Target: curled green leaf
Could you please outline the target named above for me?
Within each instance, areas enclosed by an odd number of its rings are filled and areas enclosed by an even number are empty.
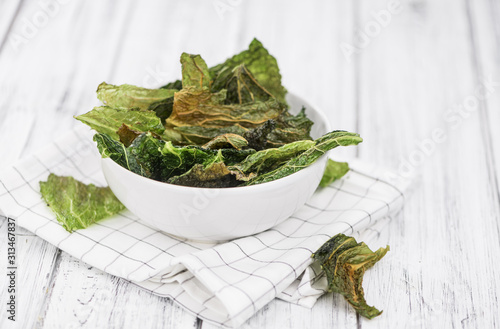
[[[311,140],[310,131],[313,123],[305,114],[305,110],[304,106],[297,115],[293,115],[286,111],[279,115],[275,120],[276,124],[275,129],[272,130],[267,137],[267,145],[274,147],[277,147],[292,142],[300,140]]]
[[[182,87],[184,88],[193,87],[197,89],[208,88],[210,85],[210,78],[207,65],[200,55],[193,55],[185,53],[181,54],[182,74]]]
[[[117,86],[103,82],[98,86],[97,93],[97,98],[103,102],[106,106],[117,108],[124,108],[128,109],[133,108],[138,108],[142,110],[147,110],[149,106],[153,103],[173,96],[177,90],[173,89],[149,89],[126,84]]]
[[[281,83],[281,76],[276,59],[265,49],[260,41],[254,39],[250,44],[248,49],[228,59],[223,63],[215,66],[209,69],[210,75],[213,80],[212,90],[217,91],[226,88],[227,81],[227,77],[231,75],[234,69],[243,63],[247,69],[264,89],[275,97],[279,102],[286,104],[285,97],[287,92]]]
[[[117,132],[122,125],[125,124],[131,129],[140,132],[145,132],[150,131],[161,135],[165,130],[160,120],[153,111],[130,110],[121,108],[114,108],[106,106],[102,106],[100,107],[95,107],[94,109],[87,113],[77,116],[76,119],[86,124],[99,133],[103,133],[106,134],[115,140],[119,140],[119,136]]]
[[[224,104],[240,104],[258,101],[266,101],[274,96],[261,85],[247,68],[244,64],[240,64],[230,71],[229,70],[221,72],[221,73],[217,80],[217,84],[222,84],[227,91],[227,97]]]
[[[153,103],[148,106],[148,111],[151,111],[155,113],[158,118],[160,118],[162,123],[164,124],[166,119],[170,116],[173,110],[173,108],[174,96],[157,101]]]
[[[191,126],[169,127],[166,128],[164,134],[165,135],[164,139],[171,141],[175,144],[180,145],[202,145],[206,143],[220,135],[232,133],[231,134],[243,135],[247,129],[237,124],[225,127],[213,127]]]
[[[330,159],[329,158],[322,178],[320,182],[319,186],[324,187],[328,186],[336,180],[339,179],[345,175],[349,170],[349,168],[348,163],[342,162],[337,162]]]
[[[353,238],[342,234],[337,234],[320,247],[312,256],[315,260],[319,262],[327,277],[329,291],[342,294],[345,298],[355,309],[359,314],[369,319],[379,315],[383,312],[372,306],[367,305],[364,295],[362,284],[364,274],[366,270],[371,267],[383,257],[389,250],[389,245],[385,248],[381,248],[374,252],[363,242],[359,243]]]
[[[314,145],[299,155],[291,159],[287,162],[274,170],[258,176],[248,181],[245,185],[253,185],[272,181],[292,174],[312,164],[320,157],[330,150],[338,146],[356,145],[362,141],[362,138],[357,134],[344,131],[334,131],[326,134],[314,141]]]
[[[161,89],[170,89],[181,90],[182,88],[182,80],[177,80],[173,82],[171,82],[161,87]]]
[[[194,187],[211,188],[233,187],[238,185],[238,182],[229,170],[224,162],[216,162],[206,167],[200,164],[194,165],[189,171],[182,175],[170,178],[168,182],[174,184]]]
[[[199,148],[177,147],[170,142],[157,139],[150,133],[145,133],[136,138],[128,149],[130,153],[134,155],[140,165],[146,169],[152,179],[166,182],[170,177],[182,174],[189,170],[195,163],[202,163],[214,155]]]
[[[276,120],[270,119],[263,124],[255,128],[244,131],[242,135],[248,142],[248,146],[256,150],[262,150],[268,148],[268,135],[275,129],[276,125]]]
[[[229,167],[229,170],[236,174],[239,180],[247,181],[253,178],[275,169],[282,165],[286,162],[302,153],[315,145],[315,141],[305,140],[290,143],[279,148],[273,148],[262,150],[248,156],[245,160],[238,164]]]
[[[123,125],[118,129],[117,133],[119,137],[119,141],[126,147],[130,146],[130,145],[141,133],[134,130],[125,124],[121,124]]]
[[[142,176],[149,176],[145,170],[137,161],[136,157],[131,153],[129,149],[125,147],[122,143],[114,140],[106,134],[98,133],[94,135],[93,140],[97,143],[97,147],[100,153],[103,158],[110,158],[118,164],[123,167],[133,172]]]
[[[238,124],[244,127],[253,128],[265,123],[266,121],[277,117],[287,109],[274,99],[264,102],[257,102],[239,105],[223,105],[222,103],[226,97],[226,91],[224,90],[217,93],[212,93],[206,89],[195,89],[191,87],[186,88],[175,94],[172,114],[166,121],[167,126],[179,127],[184,126],[199,126],[217,128],[231,126]]]
[[[240,150],[248,146],[248,142],[246,139],[239,135],[231,133],[225,133],[214,138],[207,143],[202,146],[203,148],[210,149],[233,148],[237,150]]]

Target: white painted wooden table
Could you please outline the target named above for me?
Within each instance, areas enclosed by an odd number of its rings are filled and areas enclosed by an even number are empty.
[[[151,88],[180,77],[180,52],[201,53],[210,66],[245,48],[255,36],[278,58],[286,87],[313,102],[326,112],[335,128],[358,131],[366,141],[355,150],[361,159],[397,169],[402,175],[415,174],[414,190],[404,209],[370,245],[376,247],[390,243],[391,252],[366,275],[364,285],[368,301],[385,312],[373,321],[359,318],[340,296],[330,294],[322,297],[312,310],[275,300],[243,325],[248,328],[500,328],[500,193],[500,2],[496,0],[441,0],[383,1],[379,0],[285,1],[212,0],[208,1],[166,1],[0,0],[0,170],[81,123],[71,118],[96,106],[95,89],[100,82],[136,84]],[[18,295],[17,328],[213,328],[172,303],[91,267],[61,251],[27,231],[18,228]],[[12,327],[6,313],[6,220],[0,219],[0,276],[0,328]]]

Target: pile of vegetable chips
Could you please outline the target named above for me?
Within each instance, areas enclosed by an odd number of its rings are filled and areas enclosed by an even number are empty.
[[[230,58],[223,63],[209,68],[201,56],[184,53],[181,55],[182,79],[168,84],[158,89],[148,89],[130,85],[117,86],[104,83],[98,86],[97,97],[105,104],[75,118],[96,130],[94,139],[102,156],[110,158],[120,165],[137,174],[156,180],[173,184],[197,187],[230,187],[252,185],[271,181],[290,175],[312,164],[327,151],[338,146],[355,145],[362,141],[358,134],[342,131],[333,131],[313,141],[309,133],[314,122],[307,118],[307,109],[303,108],[297,115],[290,114],[285,98],[286,90],[281,83],[281,77],[276,59],[268,52],[258,40],[254,39],[248,49]]]

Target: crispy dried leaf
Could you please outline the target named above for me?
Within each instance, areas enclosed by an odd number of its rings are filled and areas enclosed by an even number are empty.
[[[165,142],[156,138],[150,133],[145,133],[136,138],[127,150],[150,175],[149,176],[153,179],[166,182],[171,177],[180,175],[185,173],[196,164],[202,164],[205,166],[215,162],[224,160],[228,164],[232,164],[241,161],[249,155],[255,152],[254,150],[243,150],[239,151],[234,149],[211,150],[193,146],[181,147],[174,146],[170,141]]]
[[[336,180],[339,179],[345,175],[349,170],[349,168],[348,163],[344,162],[337,162],[330,159],[329,158],[322,178],[320,182],[319,186],[324,187],[328,186]]]
[[[338,146],[356,145],[362,141],[362,139],[358,134],[342,131],[334,131],[329,133],[328,133],[314,141],[315,145],[310,148],[296,157],[293,158],[281,166],[274,170],[258,176],[255,178],[247,182],[246,185],[253,185],[272,181],[292,174],[314,163],[317,159],[328,151]]]
[[[363,277],[366,270],[371,267],[385,255],[389,249],[389,245],[385,248],[381,248],[374,252],[363,242],[359,243],[353,238],[342,234],[338,234],[329,240],[314,253],[312,257],[319,262],[327,277],[329,291],[337,292],[343,295],[346,299],[356,310],[361,315],[370,319],[383,313],[372,306],[368,306],[365,299],[362,284]]]
[[[221,73],[216,82],[223,85],[223,89],[227,89],[227,97],[224,104],[240,104],[258,101],[266,101],[274,96],[270,92],[265,89],[254,77],[244,64],[236,66],[232,71],[225,71]]]
[[[97,89],[97,98],[103,102],[106,106],[117,108],[138,108],[146,111],[151,104],[166,98],[172,97],[177,90],[171,89],[148,89],[126,84],[117,86],[102,82]]]
[[[185,128],[183,127],[165,127],[165,129],[162,135],[161,136],[163,140],[172,142],[175,145],[198,145],[202,143],[196,143],[190,142],[189,138],[185,137],[187,136],[182,133],[182,131],[178,131],[179,128]],[[202,141],[205,142],[209,140],[210,139],[206,139]],[[188,128],[190,127],[185,127]]]
[[[197,89],[209,88],[210,84],[210,78],[207,65],[200,55],[193,55],[185,53],[181,54],[182,74],[182,87],[184,88],[193,87]]]
[[[86,124],[99,133],[103,133],[108,135],[115,140],[119,140],[119,137],[117,133],[118,129],[125,123],[129,128],[139,132],[144,132],[151,131],[158,134],[163,134],[164,128],[160,119],[156,116],[154,112],[149,111],[131,110],[120,108],[115,108],[104,106],[96,107],[88,113],[77,116],[76,119]]]
[[[248,141],[249,147],[258,150],[262,150],[268,148],[274,148],[282,146],[292,142],[303,140],[311,140],[310,132],[313,122],[306,117],[305,112],[305,108],[303,108],[300,113],[294,116],[285,111],[276,118],[268,120],[263,124],[255,128],[246,130],[242,135]]]
[[[232,149],[219,149],[222,153],[224,163],[228,166],[231,166],[239,163],[243,161],[250,155],[254,154],[256,151],[253,149],[238,150],[234,149],[230,148]],[[213,153],[216,150],[212,150]]]
[[[110,158],[118,164],[127,169],[142,176],[149,176],[145,169],[138,163],[136,157],[132,154],[131,154],[129,149],[125,147],[122,143],[114,140],[106,134],[98,133],[94,135],[93,140],[97,143],[97,147],[100,153],[103,158]]]
[[[149,132],[141,134],[135,138],[128,148],[125,145],[112,139],[108,135],[98,133],[93,137],[103,158],[109,157],[123,167],[143,176],[165,182],[171,177],[181,175],[187,172],[196,164],[201,164],[207,166],[213,163],[223,161],[228,165],[233,165],[242,161],[247,157],[256,151],[251,149],[246,150],[226,149],[212,150],[194,146],[180,147],[176,147],[170,141],[165,142],[153,134]]]
[[[221,105],[220,103],[224,100],[226,95],[225,91],[214,94],[205,89],[201,90],[196,90],[191,87],[182,90],[176,93],[174,97],[174,104],[171,116],[166,120],[166,124],[171,127],[190,126],[199,126],[216,128],[232,126],[237,124],[247,128],[254,128],[266,122],[266,121],[277,117],[286,110],[283,104],[281,104],[274,99],[264,102],[257,102],[240,105]]]
[[[125,209],[123,205],[115,196],[109,187],[97,187],[92,184],[87,185],[71,177],[66,177],[50,174],[46,182],[40,181],[40,190],[42,197],[56,215],[57,220],[62,224],[65,229],[69,232],[79,229],[83,229],[100,220],[115,214]]]
[[[171,174],[171,170],[165,174],[163,171],[162,155],[160,149],[164,146],[165,142],[157,139],[150,133],[143,133],[135,139],[131,145],[127,149],[134,157],[144,170],[148,173],[148,177],[157,180],[162,180],[163,176],[168,176]],[[169,169],[167,165],[167,170]]]
[[[164,134],[164,139],[169,140],[176,144],[201,145],[206,143],[220,135],[230,133],[239,135],[243,135],[247,129],[237,124],[232,126],[216,128],[196,126],[166,127]]]
[[[218,91],[225,88],[227,80],[227,76],[238,66],[242,64],[250,71],[261,86],[281,102],[286,104],[285,97],[287,91],[281,84],[281,76],[276,59],[269,53],[257,39],[254,39],[249,46],[249,49],[242,52],[230,58],[223,63],[209,69],[210,75],[213,80],[212,91]]]
[[[292,143],[290,143],[279,148],[272,148],[263,150],[255,153],[249,156],[242,162],[236,165],[229,167],[230,170],[237,175],[238,180],[247,181],[250,179],[258,176],[275,169],[282,165],[286,162],[302,153],[315,145],[314,141],[305,140]]]
[[[304,106],[299,113],[294,116],[287,112],[283,112],[280,116],[275,119],[276,123],[276,128],[267,135],[267,145],[274,147],[277,147],[292,142],[300,140],[311,140],[310,132],[313,122],[306,117]]]
[[[170,89],[181,90],[182,88],[182,82],[181,80],[177,80],[173,82],[171,82],[161,87],[161,89]]]
[[[166,119],[171,115],[173,108],[174,96],[167,98],[153,103],[149,105],[148,110],[148,111],[152,111],[155,112],[156,116],[160,118],[162,123],[164,124]]]
[[[218,93],[211,93],[208,88],[197,88],[192,86],[183,88],[181,91],[175,93],[174,98],[173,109],[170,117],[166,120],[166,124],[170,126],[178,126],[203,125],[212,114],[210,111],[211,107],[222,103],[226,97],[226,92],[225,90]],[[204,110],[201,107],[209,108]]]
[[[268,144],[268,135],[275,129],[276,125],[276,120],[270,119],[263,124],[255,128],[248,130],[243,133],[243,137],[248,140],[248,146],[256,150],[262,150],[267,148]]]
[[[185,174],[171,178],[168,183],[179,185],[195,187],[212,188],[233,187],[238,185],[239,183],[228,169],[224,162],[216,162],[206,167],[201,164],[197,164],[187,172]]]
[[[239,183],[229,170],[224,162],[223,150],[216,150],[212,157],[208,158],[201,164],[196,164],[187,172],[181,175],[173,177],[168,180],[168,183],[194,187],[216,188],[223,187],[233,187],[238,185]]]
[[[203,148],[210,149],[233,148],[237,150],[240,150],[248,146],[248,142],[246,139],[239,135],[231,133],[225,133],[214,138],[207,143],[202,146]]]
[[[130,146],[130,145],[141,133],[134,130],[130,129],[130,127],[125,124],[121,124],[123,125],[118,129],[117,133],[119,137],[120,142],[126,147]]]
[[[167,181],[170,177],[182,174],[189,170],[195,163],[202,163],[212,156],[212,154],[203,150],[198,148],[178,147],[173,146],[171,142],[157,139],[151,133],[145,133],[136,138],[129,148],[130,153],[136,158],[139,164],[149,172],[152,179],[163,181]]]

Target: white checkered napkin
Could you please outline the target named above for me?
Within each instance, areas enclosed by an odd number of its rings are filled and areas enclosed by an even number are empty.
[[[318,189],[308,203],[282,224],[259,234],[216,245],[192,242],[172,237],[148,226],[128,211],[101,221],[84,230],[77,230],[71,234],[64,230],[41,198],[39,191],[39,181],[46,180],[49,174],[70,175],[86,183],[106,185],[100,167],[100,156],[92,140],[92,133],[85,126],[68,133],[36,154],[24,159],[0,174],[0,208],[6,217],[16,218],[18,224],[72,255],[97,268],[135,283],[156,294],[169,297],[201,318],[228,327],[238,326],[276,297],[309,307],[325,292],[326,282],[317,265],[312,265],[311,254],[333,235],[341,232],[352,234],[369,227],[373,230],[391,213],[401,208],[405,183],[378,169],[356,162],[350,163],[352,169],[345,177],[326,188]]]

